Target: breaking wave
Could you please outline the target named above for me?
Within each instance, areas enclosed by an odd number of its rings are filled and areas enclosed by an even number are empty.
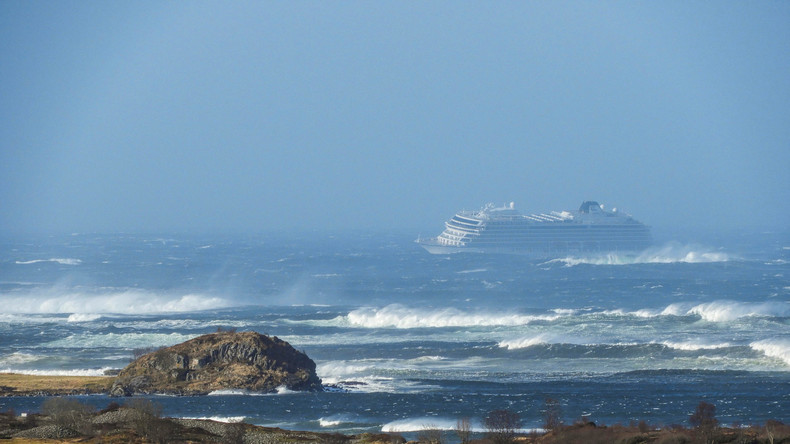
[[[558,343],[558,338],[548,334],[538,334],[540,335],[504,340],[499,342],[498,347],[510,350],[528,348],[533,346],[554,343]],[[565,342],[564,340],[559,342]]]
[[[0,301],[6,313],[40,314],[45,313],[68,313],[75,314],[74,318],[69,318],[69,322],[82,322],[94,320],[103,313],[130,314],[148,314],[170,312],[189,312],[228,307],[230,303],[225,299],[217,297],[197,294],[164,294],[141,290],[127,290],[105,293],[60,292],[54,289],[34,291],[26,294],[0,294]]]
[[[764,302],[760,303],[722,300],[699,304],[686,309],[687,304],[672,304],[665,308],[661,314],[666,315],[695,315],[700,316],[703,320],[711,322],[726,322],[735,320],[746,317],[785,317],[790,315],[790,304],[786,302]]]
[[[527,314],[508,312],[465,311],[453,308],[413,308],[394,303],[381,308],[359,308],[332,322],[354,327],[367,328],[394,328],[401,329],[424,328],[465,327],[488,327],[495,326],[508,327],[523,326],[537,321],[548,322],[577,317],[624,316],[643,318],[651,318],[667,316],[696,316],[708,322],[728,322],[749,317],[780,318],[790,316],[790,302],[741,302],[726,300],[720,300],[704,303],[675,303],[662,308],[648,308],[633,310],[620,309],[596,311],[569,309],[555,309],[543,314]]]
[[[24,261],[16,261],[16,264],[23,265],[33,264],[37,263],[52,262],[57,263],[63,265],[78,265],[82,263],[81,259],[67,258],[51,258],[49,259],[43,259]]]
[[[184,342],[197,336],[177,333],[118,333],[96,334],[85,333],[72,335],[61,339],[41,344],[46,347],[71,348],[125,348],[132,349],[136,348],[169,346]]]
[[[455,327],[490,326],[509,326],[524,325],[539,320],[556,320],[560,315],[528,315],[512,313],[501,313],[467,312],[452,308],[427,309],[411,308],[397,304],[393,304],[380,308],[361,308],[350,312],[346,317],[348,323],[353,326],[369,328],[432,328]]]
[[[790,339],[767,339],[765,340],[757,341],[750,344],[750,348],[761,352],[767,356],[779,359],[785,362],[790,367]]]
[[[105,376],[105,371],[114,369],[111,367],[105,367],[97,369],[73,369],[69,370],[59,369],[44,370],[34,369],[0,369],[0,373],[10,373],[40,376]]]
[[[732,346],[730,343],[725,343],[711,344],[703,342],[687,341],[678,342],[668,341],[664,341],[660,343],[669,348],[685,351],[713,350],[717,349],[728,348]]]
[[[726,262],[731,260],[730,254],[695,245],[683,245],[676,243],[670,243],[660,247],[650,248],[641,253],[634,255],[610,253],[610,254],[579,257],[572,256],[548,261],[547,263],[563,263],[569,267],[583,264],[592,265],[620,265],[643,264],[694,263]]]
[[[184,417],[181,419],[209,420],[213,421],[227,423],[239,423],[243,422],[246,418],[245,416],[211,416],[207,417]]]
[[[393,421],[383,425],[382,430],[383,433],[392,433],[413,432],[427,430],[443,430],[447,431],[456,429],[457,419],[430,417],[419,417],[415,418],[409,418]]]

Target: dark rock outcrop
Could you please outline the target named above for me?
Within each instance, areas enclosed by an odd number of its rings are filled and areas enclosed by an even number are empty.
[[[303,353],[296,350],[285,341],[253,332],[219,332],[201,336],[174,346],[161,349],[138,358],[120,372],[110,391],[113,396],[159,393],[189,395],[199,395],[222,389],[238,389],[259,392],[272,392],[283,386],[292,390],[322,390],[321,382],[315,371],[316,364]]]

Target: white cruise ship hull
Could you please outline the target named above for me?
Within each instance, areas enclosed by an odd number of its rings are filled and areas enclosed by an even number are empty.
[[[608,212],[595,202],[584,202],[578,212],[572,213],[567,211],[524,215],[516,211],[512,205],[495,209],[491,204],[478,212],[459,212],[445,224],[445,230],[437,237],[426,239],[418,239],[418,243],[431,254],[474,253],[518,254],[538,258],[553,258],[573,255],[614,253],[619,254],[635,254],[653,244],[649,228],[628,215],[614,211]]]

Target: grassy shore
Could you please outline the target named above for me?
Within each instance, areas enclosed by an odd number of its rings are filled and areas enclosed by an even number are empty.
[[[121,406],[112,401],[105,410],[97,412],[73,399],[59,397],[65,395],[108,392],[114,380],[113,376],[47,376],[0,373],[0,396],[26,396],[38,395],[51,396],[42,408],[43,413],[17,417],[12,411],[0,412],[0,440],[16,444],[89,443],[116,444],[164,442],[171,443],[266,443],[279,442],[302,443],[388,444],[406,442],[400,435],[366,433],[350,436],[333,433],[291,431],[243,424],[228,424],[205,420],[162,418],[155,412],[160,411],[150,400],[130,398]],[[545,434],[520,435],[510,428],[505,439],[497,436],[502,430],[469,441],[453,439],[455,434],[449,431],[427,430],[417,433],[417,442],[434,444],[463,441],[471,443],[490,444],[502,442],[531,444],[596,443],[657,443],[661,444],[706,443],[790,444],[790,426],[777,421],[746,427],[720,427],[711,412],[710,416],[695,427],[689,428],[678,426],[656,428],[645,423],[608,426],[585,422],[558,426]]]
[[[0,373],[0,396],[54,395],[53,396],[76,394],[88,394],[107,393],[111,387],[114,377],[108,376],[50,376],[7,373]]]

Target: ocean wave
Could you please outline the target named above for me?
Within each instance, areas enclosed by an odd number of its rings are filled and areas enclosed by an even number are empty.
[[[256,392],[244,389],[220,389],[208,393],[208,396],[263,396],[267,393],[260,392]]]
[[[415,432],[426,430],[442,430],[447,431],[454,430],[457,425],[457,419],[430,417],[420,417],[408,418],[397,420],[382,425],[382,433],[392,433]]]
[[[177,333],[117,333],[97,334],[83,333],[81,334],[71,335],[67,337],[42,344],[41,346],[49,348],[123,348],[128,349],[169,346],[184,342],[197,336]]]
[[[452,308],[426,309],[405,307],[399,304],[394,304],[381,308],[361,308],[350,312],[345,318],[350,326],[369,328],[397,328],[401,329],[416,328],[469,327],[484,326],[512,326],[525,325],[535,321],[542,320],[550,321],[558,319],[560,315],[528,315],[513,313],[503,313],[467,312]]]
[[[703,320],[714,322],[726,322],[735,320],[746,317],[787,317],[790,313],[790,304],[786,302],[764,302],[760,303],[750,302],[742,302],[722,300],[697,305],[688,310],[687,314],[692,314],[700,316]]]
[[[765,340],[756,341],[750,344],[751,348],[764,354],[769,357],[780,359],[790,366],[790,339],[767,339]]]
[[[239,423],[243,422],[247,418],[244,416],[204,416],[200,417],[182,417],[182,419],[208,420],[219,422],[228,423]]]
[[[8,355],[0,356],[0,366],[17,365],[21,365],[26,364],[40,360],[46,357],[39,355],[35,355],[27,353],[18,352],[14,352]]]
[[[54,262],[63,265],[79,265],[83,262],[79,259],[69,258],[51,258],[49,259],[43,259],[24,261],[17,261],[14,263],[21,265],[25,265],[39,263],[50,262]]]
[[[98,369],[50,369],[46,370],[42,369],[14,369],[8,368],[0,369],[0,373],[11,373],[27,375],[44,376],[105,376],[105,371],[114,369],[111,367],[103,367]]]
[[[550,260],[545,264],[562,263],[570,267],[584,264],[589,265],[617,265],[650,264],[689,263],[701,263],[726,262],[731,260],[731,256],[725,252],[714,251],[707,247],[695,245],[683,245],[673,242],[660,247],[650,248],[641,253],[634,255],[611,253],[607,254],[578,257],[574,256]]]
[[[711,344],[703,342],[689,341],[676,342],[670,341],[664,341],[660,343],[660,344],[672,349],[684,351],[712,350],[733,347],[730,343],[726,343]]]
[[[428,430],[450,431],[457,430],[458,426],[458,418],[447,418],[427,416],[415,417],[396,420],[382,425],[382,433],[401,433],[418,432]],[[474,433],[483,433],[487,431],[480,420],[472,420],[470,423],[470,431]],[[518,429],[514,432],[525,434],[534,433],[544,433],[543,429],[535,428],[537,429]]]
[[[557,343],[557,338],[554,336],[546,334],[540,334],[535,336],[530,336],[519,338],[503,340],[498,343],[498,347],[510,350],[523,349],[538,345],[542,345],[552,343]]]
[[[318,422],[320,427],[325,428],[332,427],[336,427],[348,421],[347,421],[343,419],[334,419],[338,417],[334,416],[331,416],[333,417],[325,418],[319,418]]]
[[[4,307],[6,313],[40,314],[45,313],[69,313],[81,315],[97,315],[103,313],[132,314],[148,314],[170,312],[189,312],[228,307],[230,302],[222,298],[197,294],[166,294],[140,290],[127,290],[95,293],[85,292],[61,291],[55,288],[47,290],[39,290],[23,294],[0,294],[0,302]]]
[[[790,316],[790,302],[743,302],[728,300],[718,300],[713,302],[699,303],[688,302],[671,304],[662,309],[648,308],[629,311],[624,309],[604,310],[600,312],[590,312],[585,316],[596,316],[602,314],[608,316],[630,316],[642,318],[649,318],[665,316],[675,316],[679,317],[690,316],[697,316],[706,321],[713,322],[727,322],[748,317],[760,317],[773,318]]]
[[[67,321],[71,323],[84,322],[89,322],[94,321],[101,318],[102,316],[101,314],[87,313],[73,313],[68,316]]]

